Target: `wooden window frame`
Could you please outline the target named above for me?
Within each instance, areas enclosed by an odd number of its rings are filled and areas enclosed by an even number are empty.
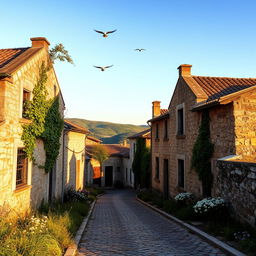
[[[24,151],[24,147],[21,147],[17,149],[17,157],[16,174],[16,189],[28,185],[28,157],[26,156],[26,152]]]
[[[22,118],[24,118],[24,106],[25,102],[30,100],[31,94],[32,93],[28,90],[24,88],[23,87],[22,94]]]

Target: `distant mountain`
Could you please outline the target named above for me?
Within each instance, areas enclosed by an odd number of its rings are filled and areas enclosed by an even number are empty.
[[[121,143],[124,139],[136,133],[138,133],[148,128],[148,126],[146,125],[138,125],[140,126],[129,124],[123,124],[107,122],[99,121],[92,121],[84,119],[74,118],[68,118],[66,119],[80,126],[87,128],[92,134],[94,136],[102,140],[104,144],[117,144]]]

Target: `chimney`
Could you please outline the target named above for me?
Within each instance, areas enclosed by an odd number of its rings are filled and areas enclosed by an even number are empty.
[[[192,65],[187,64],[183,64],[181,65],[176,69],[179,69],[179,74],[180,78],[182,76],[191,76],[191,69]]]
[[[50,44],[48,40],[46,38],[42,37],[36,37],[34,38],[30,38],[30,39],[32,42],[32,47],[36,47],[45,48],[48,52],[48,48]]]
[[[156,117],[160,115],[160,105],[161,101],[153,101],[152,104],[152,118]]]

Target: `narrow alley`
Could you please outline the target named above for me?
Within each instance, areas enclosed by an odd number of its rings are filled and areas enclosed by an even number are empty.
[[[136,201],[134,192],[130,190],[120,190],[118,191],[111,191],[99,198],[96,204],[91,218],[79,245],[79,256],[122,256],[144,256],[148,255],[153,256],[177,256],[194,255],[198,256],[203,255],[212,256],[225,254],[218,249],[209,244],[187,230],[173,222],[167,219]]]

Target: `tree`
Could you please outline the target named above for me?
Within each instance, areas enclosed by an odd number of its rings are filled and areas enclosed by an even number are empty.
[[[92,153],[92,158],[93,158],[99,162],[100,166],[100,171],[102,175],[103,169],[103,165],[104,161],[106,161],[109,157],[109,153],[108,153],[106,148],[105,146],[100,144],[97,144],[93,146]],[[100,181],[100,185],[101,187],[101,183]]]
[[[150,179],[150,152],[148,148],[146,147],[146,143],[145,139],[141,138],[138,138],[136,142],[136,150],[134,158],[132,165],[132,167],[135,177],[135,187],[138,187],[140,184],[140,187],[149,187]]]
[[[60,44],[56,44],[53,48],[49,50],[50,57],[53,63],[54,63],[55,60],[58,60],[62,62],[67,61],[69,63],[74,64],[73,60],[66,49],[64,47],[61,43]]]

